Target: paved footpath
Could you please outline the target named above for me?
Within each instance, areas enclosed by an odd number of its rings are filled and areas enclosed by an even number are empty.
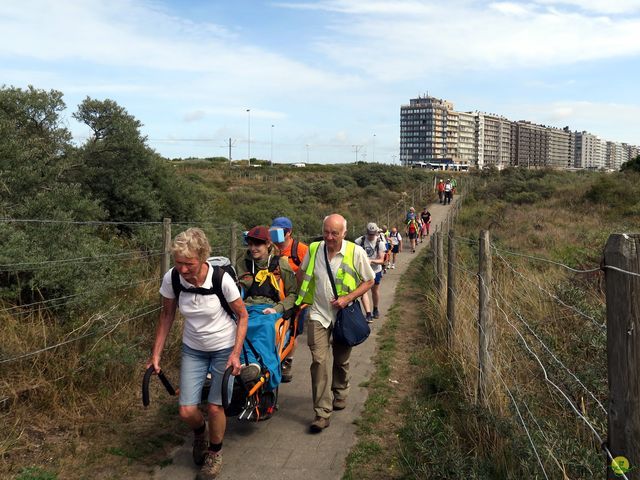
[[[356,442],[356,427],[352,422],[360,416],[367,394],[367,389],[358,386],[370,377],[373,371],[372,359],[376,349],[376,334],[394,300],[395,290],[398,280],[409,264],[427,244],[427,240],[417,246],[416,253],[411,253],[409,243],[403,237],[404,251],[398,255],[396,269],[388,270],[380,285],[380,307],[381,318],[372,324],[372,335],[365,343],[352,349],[350,369],[351,375],[351,391],[346,409],[332,414],[330,427],[318,434],[309,433],[309,424],[314,418],[311,397],[311,386],[309,370],[310,355],[305,332],[300,336],[293,366],[293,381],[279,386],[279,409],[270,420],[256,423],[229,418],[224,441],[224,465],[219,480],[277,479],[282,480],[329,480],[342,478],[347,454]],[[173,464],[156,470],[154,478],[170,480],[193,479],[198,471],[191,458],[191,434],[184,445],[173,451]],[[432,227],[443,222],[452,206],[445,206],[435,203],[429,207],[432,217]],[[418,212],[422,210],[421,205],[415,205]]]

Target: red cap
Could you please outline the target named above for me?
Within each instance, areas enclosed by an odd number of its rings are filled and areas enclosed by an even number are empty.
[[[268,228],[264,226],[255,226],[249,231],[247,235],[247,239],[253,239],[261,241],[267,243],[270,241],[270,236]]]

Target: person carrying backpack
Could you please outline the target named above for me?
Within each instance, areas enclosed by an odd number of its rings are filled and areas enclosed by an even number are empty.
[[[445,190],[445,186],[444,181],[440,179],[437,185],[437,190],[439,202],[440,204],[444,204],[445,198],[445,193],[444,195]]]
[[[416,219],[412,219],[407,222],[406,229],[406,233],[410,241],[411,247],[412,249],[412,253],[415,253],[416,243],[418,235],[419,229],[418,223]]]
[[[174,322],[176,310],[179,309],[184,319],[180,373],[179,416],[194,432],[192,455],[195,464],[202,467],[197,478],[212,479],[218,475],[222,467],[222,446],[226,425],[226,417],[222,402],[222,380],[224,371],[231,366],[233,375],[238,375],[241,370],[240,355],[247,330],[248,315],[238,289],[231,275],[207,262],[211,248],[204,232],[198,228],[190,228],[175,237],[171,247],[174,265],[163,277],[160,292],[162,299],[162,307],[158,323],[151,357],[147,363],[147,368],[153,366],[156,374],[161,372],[161,357],[167,337]],[[198,407],[208,371],[212,373],[211,386],[207,400],[208,436],[206,422]],[[175,292],[172,278],[177,270],[179,287]]]
[[[445,204],[450,204],[453,196],[453,187],[452,187],[450,179],[447,179],[445,183],[444,189],[445,197]]]
[[[420,214],[422,222],[421,237],[421,244],[422,242],[424,237],[428,236],[430,231],[431,215],[429,211],[428,212],[428,207],[425,207],[421,214]]]
[[[284,241],[280,243],[276,243],[280,254],[288,258],[289,264],[294,273],[297,273],[304,258],[308,251],[308,245],[293,238],[292,235],[293,226],[291,220],[286,217],[277,217],[272,221],[271,228],[282,228],[284,232]],[[294,340],[294,345],[288,357],[282,362],[282,382],[285,383],[292,381],[292,369],[293,355],[297,347],[297,336]],[[304,330],[304,320],[306,316],[306,308],[298,317],[297,335],[300,335]]]
[[[373,305],[373,310],[372,312],[367,293],[362,297],[367,321],[370,323],[375,319],[379,318],[379,287],[382,276],[382,265],[384,262],[384,254],[386,250],[386,242],[380,236],[378,227],[374,222],[370,222],[367,226],[366,235],[357,238],[354,243],[362,247],[365,251],[372,269],[375,275],[374,284],[371,289]]]

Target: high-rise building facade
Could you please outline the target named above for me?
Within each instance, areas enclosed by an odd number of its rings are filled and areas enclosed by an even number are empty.
[[[562,129],[540,125],[527,121],[512,121],[502,116],[477,112],[456,112],[451,102],[426,95],[410,100],[410,104],[401,106],[400,148],[400,162],[406,166],[451,162],[484,168],[490,166],[500,169],[512,166],[531,168],[573,168],[618,170],[624,162],[636,157],[640,151],[637,146],[614,142],[607,142],[588,132],[571,132],[568,126]]]
[[[400,139],[400,160],[402,165],[408,166],[421,162],[442,161],[446,159],[453,159],[454,152],[448,151],[457,147],[453,140],[449,140],[448,137],[454,129],[457,130],[457,116],[454,111],[452,103],[429,96],[423,96],[410,100],[410,104],[401,106]],[[454,112],[450,121],[448,112]]]

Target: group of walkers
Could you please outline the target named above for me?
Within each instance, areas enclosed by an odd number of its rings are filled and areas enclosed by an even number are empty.
[[[249,323],[265,316],[273,320],[306,305],[307,341],[312,357],[310,368],[314,416],[309,425],[310,432],[318,433],[329,427],[332,413],[346,408],[350,388],[349,365],[351,347],[332,340],[332,330],[339,310],[362,298],[366,320],[372,322],[379,317],[379,287],[384,273],[396,267],[397,257],[403,248],[403,236],[397,226],[379,228],[375,222],[368,223],[364,234],[353,242],[346,240],[347,220],[338,213],[323,218],[322,239],[307,245],[293,238],[293,224],[289,218],[279,217],[272,220],[270,228],[259,224],[246,233],[247,252],[232,269],[222,269],[211,262],[211,245],[201,228],[190,228],[176,236],[171,247],[174,265],[163,277],[160,289],[162,306],[151,356],[146,366],[160,374],[162,353],[178,309],[184,318],[181,353],[179,403],[179,416],[193,431],[193,461],[202,468],[196,479],[209,480],[217,477],[222,467],[222,448],[227,419],[222,404],[223,374],[228,368],[245,383],[260,373],[260,365],[240,361]],[[426,206],[418,215],[412,206],[404,219],[404,235],[409,239],[411,252],[415,252],[417,243],[423,241],[430,233],[431,215]],[[456,186],[448,179],[437,184],[440,204],[449,204]],[[283,383],[292,381],[292,365],[296,339],[289,356],[278,365]],[[212,378],[206,402],[207,420],[199,408],[207,374]],[[300,314],[296,333],[304,332],[305,316]]]
[[[437,184],[437,190],[439,202],[441,204],[450,204],[454,194],[457,186],[457,182],[455,178],[453,179],[447,178],[445,182],[441,178]]]
[[[366,294],[379,281],[384,251],[376,248],[377,225],[369,223],[364,248],[346,240],[347,222],[340,214],[331,214],[323,220],[323,239],[307,246],[292,237],[293,225],[287,217],[274,218],[271,229],[265,226],[255,226],[246,233],[247,252],[235,267],[237,283],[230,272],[213,265],[210,258],[211,246],[203,231],[198,228],[190,228],[174,237],[171,249],[174,265],[163,277],[160,289],[162,306],[151,356],[147,365],[160,374],[162,352],[178,309],[184,318],[182,337],[179,400],[179,416],[193,431],[193,461],[201,467],[196,479],[209,480],[217,477],[222,467],[222,449],[226,423],[225,411],[222,405],[223,373],[229,368],[245,382],[260,373],[259,366],[251,363],[243,365],[240,358],[249,322],[261,316],[276,318],[303,304],[307,304],[307,340],[312,358],[310,367],[314,416],[309,428],[312,433],[319,433],[329,426],[332,413],[346,408],[349,389],[349,362],[351,347],[331,341],[332,328],[338,311]],[[207,420],[199,408],[207,374],[211,374],[211,384],[206,402]],[[292,381],[291,368],[293,359],[289,357],[282,362],[282,382]],[[281,229],[284,234],[277,243],[272,240],[273,229]],[[374,313],[379,317],[377,287],[374,296]],[[302,318],[298,323],[298,333],[303,332],[304,322]],[[367,249],[372,245],[375,253],[370,255]]]

